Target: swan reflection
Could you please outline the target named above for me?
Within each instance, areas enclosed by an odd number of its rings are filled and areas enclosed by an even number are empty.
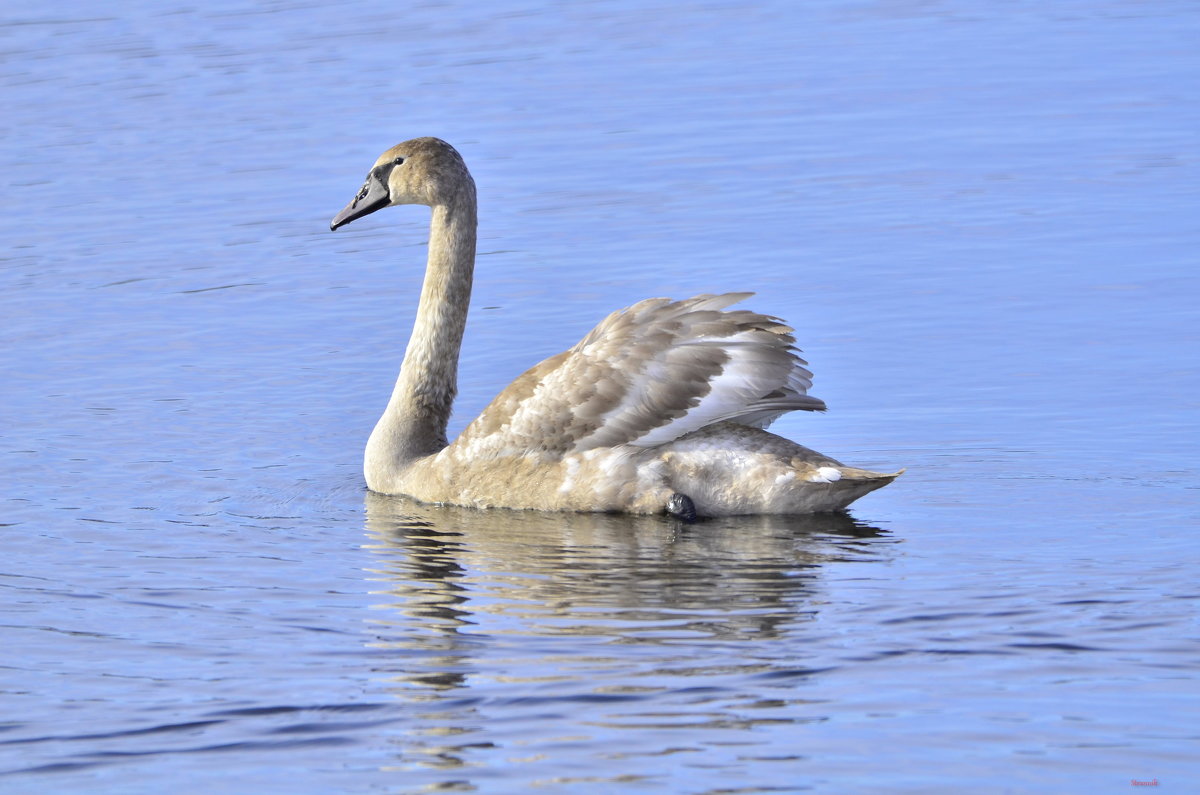
[[[840,514],[727,518],[689,525],[665,518],[621,515],[485,511],[423,505],[406,498],[366,494],[366,530],[375,562],[368,573],[379,599],[373,631],[379,673],[390,693],[420,710],[403,753],[415,767],[451,768],[504,743],[494,735],[518,729],[535,736],[552,724],[582,736],[622,728],[670,730],[673,725],[741,731],[759,721],[777,721],[798,703],[794,689],[818,671],[819,663],[804,658],[804,634],[811,631],[822,603],[823,570],[840,562],[887,560],[893,543],[887,532]],[[747,717],[744,702],[757,705]]]
[[[777,637],[814,616],[821,566],[837,560],[877,558],[891,543],[884,532],[843,514],[739,517],[688,525],[665,518],[606,514],[485,511],[423,505],[407,499],[367,493],[367,532],[379,561],[372,573],[391,613],[381,624],[404,632],[381,631],[380,643],[426,648],[469,646],[475,636],[584,636],[612,643],[673,644],[698,640],[760,640]]]

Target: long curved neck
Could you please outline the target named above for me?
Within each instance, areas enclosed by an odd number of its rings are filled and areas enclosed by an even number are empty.
[[[476,243],[476,204],[473,186],[466,186],[448,203],[433,206],[428,251],[428,263],[414,325],[399,376],[388,404],[367,443],[365,468],[369,488],[384,490],[406,465],[419,458],[435,453],[447,445],[446,430],[457,387],[457,363],[470,300]]]

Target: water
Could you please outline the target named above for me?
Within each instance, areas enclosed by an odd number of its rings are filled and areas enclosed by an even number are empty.
[[[0,271],[0,514],[5,562],[0,567],[0,792],[732,791],[905,792],[1123,792],[1140,780],[1177,793],[1193,788],[1198,771],[1196,314],[1198,14],[1189,3],[712,3],[688,8],[619,2],[532,4],[127,3],[114,10],[76,2],[2,13],[3,267]],[[382,148],[423,133],[452,140],[471,164],[481,191],[481,253],[453,432],[524,367],[571,344],[610,310],[649,296],[756,289],[751,306],[791,320],[831,412],[782,420],[775,430],[858,466],[909,471],[841,516],[728,519],[681,528],[662,519],[438,510],[363,493],[360,448],[389,391],[420,283],[426,212],[390,209],[333,235],[326,228]]]

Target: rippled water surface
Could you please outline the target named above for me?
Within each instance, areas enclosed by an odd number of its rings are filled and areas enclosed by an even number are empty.
[[[207,792],[1029,792],[1196,791],[1200,769],[1200,630],[1197,626],[1197,299],[1200,12],[1189,2],[868,2],[649,4],[616,1],[549,5],[506,3],[58,3],[1,12],[0,341],[0,792]],[[725,519],[684,527],[663,519],[434,509],[363,491],[360,450],[393,381],[421,279],[427,210],[388,210],[332,235],[326,228],[382,148],[425,133],[451,140],[472,165],[482,195],[480,256],[453,433],[526,366],[571,344],[609,311],[648,296],[755,289],[750,305],[794,324],[829,414],[784,418],[774,430],[852,464],[908,473],[840,516]]]

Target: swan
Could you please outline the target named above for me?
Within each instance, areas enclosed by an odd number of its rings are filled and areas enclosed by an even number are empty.
[[[838,510],[899,476],[851,467],[765,430],[776,417],[792,410],[824,411],[824,401],[806,394],[812,377],[797,354],[791,328],[777,318],[729,307],[752,293],[705,294],[680,301],[652,297],[609,315],[573,347],[536,365],[511,383],[450,443],[445,435],[456,389],[458,358],[470,300],[476,245],[477,204],[475,184],[459,152],[441,139],[425,137],[402,142],[380,155],[352,201],[331,220],[331,231],[388,206],[415,204],[431,207],[428,260],[413,329],[392,395],[365,448],[364,475],[369,490],[435,504],[558,511],[666,513],[689,522],[701,517],[767,513],[800,514]]]

